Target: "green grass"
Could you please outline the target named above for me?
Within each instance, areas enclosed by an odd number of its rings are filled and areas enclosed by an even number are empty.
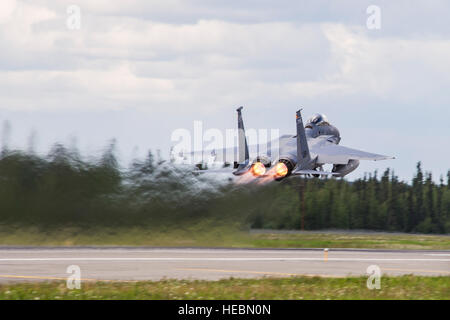
[[[450,300],[450,277],[428,277],[407,275],[399,277],[381,277],[381,290],[369,290],[366,286],[367,277],[335,278],[301,277],[250,279],[229,279],[217,281],[203,281],[171,280],[136,282],[83,282],[81,289],[68,290],[65,282],[25,283],[0,285],[0,299],[27,299],[31,300],[62,299],[192,299],[286,299],[441,299]]]
[[[293,247],[306,248],[362,248],[385,249],[450,249],[450,236],[422,235],[400,234],[383,234],[375,233],[371,234],[355,233],[325,233],[302,233],[294,234],[272,233],[252,234],[251,237],[253,246],[258,247],[285,247],[289,248]]]
[[[335,233],[331,232],[315,233],[310,232],[296,233],[285,233],[275,232],[253,233],[246,231],[239,231],[231,226],[219,227],[210,222],[188,226],[172,228],[116,227],[78,228],[70,227],[50,230],[46,230],[30,227],[22,228],[0,227],[0,244],[5,245],[68,246],[76,245],[121,246],[187,246],[273,248],[362,248],[385,249],[450,249],[450,236],[436,235],[395,234],[379,233]]]

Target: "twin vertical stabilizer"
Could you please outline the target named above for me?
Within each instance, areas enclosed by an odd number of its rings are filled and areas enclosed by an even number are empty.
[[[294,175],[337,175],[331,172],[318,171],[314,170],[315,164],[316,159],[311,159],[309,148],[307,141],[306,134],[301,114],[302,108],[296,112],[296,131],[297,153],[297,163],[294,169],[291,174]]]
[[[297,153],[297,169],[310,169],[311,158],[307,141],[306,136],[305,130],[301,114],[301,109],[296,112],[296,131]]]
[[[238,163],[237,170],[233,172],[235,175],[239,175],[243,174],[249,170],[249,151],[245,131],[242,115],[243,106],[241,106],[237,109],[238,117]]]

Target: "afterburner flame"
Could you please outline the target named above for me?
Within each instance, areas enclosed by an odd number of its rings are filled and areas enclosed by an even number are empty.
[[[252,174],[257,177],[264,175],[266,171],[266,169],[263,163],[259,162],[257,162],[252,165]]]
[[[286,176],[288,172],[288,169],[285,163],[280,162],[276,164],[275,169],[275,175],[278,177],[282,177]]]

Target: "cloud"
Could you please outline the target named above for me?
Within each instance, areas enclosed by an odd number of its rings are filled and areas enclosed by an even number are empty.
[[[83,102],[83,108],[125,108],[130,107],[155,108],[166,107],[177,110],[209,110],[216,105],[220,108],[243,100],[266,107],[278,99],[282,102],[313,99],[325,96],[331,99],[360,96],[380,98],[392,102],[423,101],[432,94],[441,103],[448,103],[448,96],[441,89],[449,84],[449,64],[450,43],[447,38],[440,36],[431,37],[422,35],[415,38],[400,38],[392,35],[376,37],[362,25],[345,25],[340,23],[276,21],[247,23],[224,20],[197,20],[193,23],[167,23],[147,19],[151,7],[160,14],[169,10],[164,1],[142,6],[142,15],[138,11],[141,5],[132,6],[121,4],[112,6],[107,2],[79,2],[82,9],[82,30],[67,30],[65,23],[67,15],[63,5],[42,1],[3,4],[10,16],[4,15],[0,40],[6,49],[0,55],[1,108],[81,108],[76,103]],[[222,4],[197,6],[183,3],[181,8],[190,8],[186,14],[190,15],[195,7],[209,13]],[[28,93],[31,102],[24,104],[23,91]],[[250,8],[239,7],[234,9],[237,15]],[[258,10],[267,10],[263,4]]]

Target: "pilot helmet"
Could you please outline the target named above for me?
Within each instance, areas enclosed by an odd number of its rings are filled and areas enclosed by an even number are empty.
[[[327,117],[323,114],[315,113],[307,122],[307,124],[322,125],[328,125],[329,123]]]

